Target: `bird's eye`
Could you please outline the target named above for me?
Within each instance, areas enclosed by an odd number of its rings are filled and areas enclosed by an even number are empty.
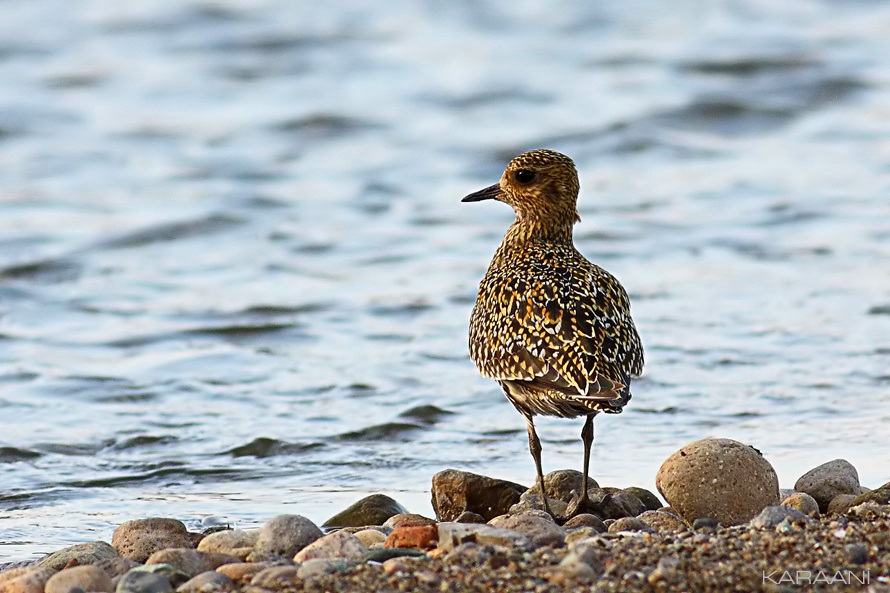
[[[518,182],[522,184],[526,184],[530,183],[536,179],[537,175],[534,171],[527,170],[519,170],[514,173],[514,179]]]

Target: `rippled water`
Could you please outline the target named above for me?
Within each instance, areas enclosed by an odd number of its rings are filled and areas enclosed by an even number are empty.
[[[366,493],[385,491],[416,512],[430,514],[428,486],[434,472],[450,466],[531,484],[534,475],[522,420],[491,383],[479,377],[466,354],[466,325],[478,281],[512,215],[503,204],[459,204],[460,197],[497,179],[507,159],[527,148],[551,147],[574,156],[582,175],[580,249],[626,284],[647,352],[647,368],[624,415],[598,419],[592,471],[602,484],[652,486],[660,462],[685,442],[711,435],[755,444],[776,465],[783,487],[820,462],[844,456],[859,468],[863,483],[874,486],[890,478],[890,52],[890,6],[872,2],[671,2],[566,2],[549,11],[536,2],[374,3],[103,1],[0,2],[0,411],[0,558],[16,560],[109,534],[123,520],[157,515],[178,517],[193,527],[224,522],[248,526],[287,511],[321,521]],[[545,469],[581,466],[580,421],[540,420]]]

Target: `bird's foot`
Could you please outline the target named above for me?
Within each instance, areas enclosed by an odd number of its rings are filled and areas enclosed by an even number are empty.
[[[590,513],[600,515],[604,515],[603,508],[612,498],[611,494],[606,493],[599,500],[591,500],[585,491],[584,493],[575,496],[570,502],[564,515],[558,517],[553,515],[557,523],[561,525],[578,515]]]
[[[583,514],[588,512],[589,499],[586,492],[573,498],[569,504],[562,522],[564,522],[580,514]]]

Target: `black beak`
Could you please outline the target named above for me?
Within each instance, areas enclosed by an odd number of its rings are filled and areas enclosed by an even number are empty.
[[[461,200],[461,202],[474,202],[492,199],[498,199],[501,192],[500,184],[495,184],[475,192],[468,195]]]

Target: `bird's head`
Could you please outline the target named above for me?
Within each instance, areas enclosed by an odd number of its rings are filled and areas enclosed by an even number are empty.
[[[507,203],[513,208],[519,221],[554,230],[567,229],[571,232],[572,225],[580,219],[577,212],[577,200],[579,189],[578,175],[574,163],[568,156],[552,150],[540,149],[524,153],[516,157],[510,162],[498,183],[463,197],[463,203],[494,199]]]

